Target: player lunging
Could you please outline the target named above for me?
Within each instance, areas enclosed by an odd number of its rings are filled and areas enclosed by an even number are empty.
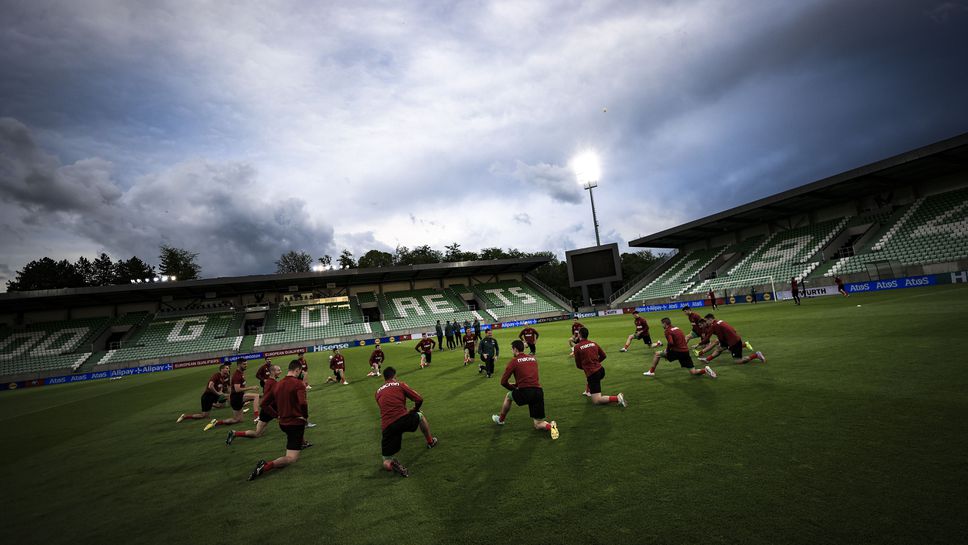
[[[420,355],[420,363],[419,367],[423,369],[431,364],[433,351],[437,343],[427,334],[422,334],[421,338],[416,345],[415,349]]]
[[[229,399],[231,407],[233,411],[233,417],[229,419],[212,419],[202,430],[207,431],[218,425],[231,425],[241,422],[243,418],[243,410],[246,402],[252,401],[256,408],[255,417],[258,418],[259,414],[258,410],[260,397],[259,393],[253,393],[259,389],[255,386],[247,387],[245,379],[245,371],[247,367],[247,361],[243,359],[237,360],[237,370],[233,373],[230,385],[231,391]]]
[[[541,431],[549,431],[552,439],[558,439],[559,431],[555,421],[549,422],[545,420],[545,414],[543,390],[539,381],[538,362],[534,356],[524,354],[524,343],[520,340],[516,340],[511,343],[513,357],[509,362],[501,379],[501,385],[509,391],[504,400],[501,409],[500,414],[492,415],[492,420],[499,425],[504,425],[513,400],[518,406],[528,405],[534,428]],[[515,381],[513,385],[509,382],[512,375]]]
[[[699,376],[707,375],[711,378],[717,378],[715,371],[708,365],[703,369],[696,369],[691,358],[684,333],[677,327],[673,326],[669,318],[664,318],[661,320],[667,342],[667,347],[665,351],[657,351],[654,356],[650,370],[644,373],[645,376],[655,376],[655,371],[660,360],[664,357],[670,362],[677,361],[682,368],[688,369],[690,374]]]
[[[348,382],[345,371],[345,360],[338,348],[333,348],[333,353],[329,359],[329,367],[333,372],[333,376],[327,378],[326,383],[341,383],[346,386]]]
[[[465,333],[463,337],[464,347],[464,365],[466,366],[475,360],[476,337],[472,329],[468,327],[465,329]]]
[[[688,305],[681,308],[691,325],[691,332],[686,338],[687,345],[690,340],[698,338],[701,339],[703,331],[702,328],[703,318],[697,313],[691,310],[692,309]]]
[[[224,391],[224,384],[228,377],[230,365],[226,363],[219,365],[219,370],[210,377],[204,390],[201,397],[201,412],[192,414],[181,414],[175,422],[180,423],[185,420],[207,419],[213,406],[217,403]]]
[[[308,406],[306,396],[306,386],[303,380],[304,376],[301,363],[297,359],[289,363],[287,376],[276,384],[266,396],[265,404],[277,408],[280,429],[287,435],[286,450],[284,455],[271,461],[260,460],[257,464],[247,480],[251,481],[270,471],[292,465],[298,461],[301,450],[309,446],[304,440],[304,434],[308,418]]]
[[[518,338],[522,340],[527,346],[531,355],[536,354],[536,342],[540,335],[537,330],[529,326],[524,328],[519,334]]]
[[[659,347],[662,345],[661,341],[652,342],[649,332],[649,327],[645,318],[639,315],[639,311],[635,310],[633,312],[635,328],[635,332],[628,336],[627,340],[624,346],[620,351],[623,352],[627,352],[631,343],[635,340],[642,340],[646,346],[653,348]]]
[[[395,472],[404,477],[409,477],[409,471],[394,457],[402,448],[402,437],[405,432],[412,432],[420,429],[425,437],[427,448],[437,447],[438,439],[431,434],[429,423],[419,410],[424,399],[405,383],[396,379],[396,370],[391,366],[382,371],[386,382],[375,392],[376,403],[380,407],[382,435],[382,465],[385,470]],[[413,409],[407,409],[407,398],[414,402]]]
[[[762,352],[756,352],[749,356],[743,357],[744,343],[738,333],[733,327],[724,321],[715,319],[712,313],[706,315],[705,320],[710,334],[716,336],[719,341],[718,345],[711,343],[701,354],[712,351],[708,357],[699,357],[700,361],[707,363],[719,356],[723,352],[728,350],[732,356],[735,364],[744,364],[754,360],[759,360],[766,364],[766,359]],[[746,348],[753,349],[749,343],[745,343]]]
[[[617,404],[623,407],[627,406],[623,393],[613,396],[601,394],[601,382],[605,375],[605,368],[600,364],[607,356],[598,344],[588,339],[589,331],[583,326],[579,331],[580,342],[575,345],[574,352],[576,367],[584,371],[587,383],[586,390],[593,403],[597,405]]]
[[[231,445],[236,437],[257,438],[264,435],[267,425],[277,416],[277,412],[274,406],[270,406],[266,404],[267,397],[277,383],[278,378],[281,373],[281,367],[274,365],[270,367],[269,374],[264,378],[263,395],[255,430],[235,431],[229,431],[226,440],[226,445]]]

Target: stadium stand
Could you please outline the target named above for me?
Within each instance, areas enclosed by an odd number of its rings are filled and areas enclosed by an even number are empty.
[[[234,313],[219,314],[173,318],[164,317],[155,319],[145,325],[138,335],[124,342],[122,348],[107,351],[106,355],[98,361],[96,365],[104,365],[110,362],[156,359],[185,354],[224,351],[237,349],[241,343],[242,337],[238,335],[225,336],[229,327],[236,318]]]
[[[390,292],[376,295],[383,318],[383,326],[386,331],[395,331],[431,327],[439,320],[484,320],[485,316],[477,312],[467,310],[467,305],[452,288],[442,290],[430,289]]]
[[[281,306],[269,311],[263,333],[256,336],[254,347],[310,341],[342,337],[365,335],[370,334],[371,329],[367,323],[354,322],[350,303],[331,303],[325,304],[291,305]]]
[[[627,299],[632,300],[641,300],[664,297],[675,297],[685,291],[695,283],[695,277],[716,258],[723,254],[726,248],[722,247],[713,249],[685,252],[676,256],[667,269],[653,281]]]
[[[483,302],[488,314],[497,319],[508,317],[551,312],[559,312],[563,310],[543,296],[539,291],[530,286],[526,282],[510,281],[497,282],[499,283],[477,284],[472,286],[473,293]]]
[[[91,355],[91,343],[94,337],[103,330],[111,322],[111,318],[93,318],[33,324],[20,328],[3,327],[0,331],[0,362],[5,372],[17,373],[45,371],[59,369],[75,369]]]
[[[822,275],[828,277],[863,272],[869,263],[885,261],[907,264],[927,264],[961,259],[968,255],[968,188],[942,193],[917,199],[876,242],[854,255],[840,258]]]

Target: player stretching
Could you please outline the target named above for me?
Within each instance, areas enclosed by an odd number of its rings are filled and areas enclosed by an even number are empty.
[[[326,383],[341,383],[347,386],[348,382],[345,372],[345,360],[338,348],[332,348],[333,354],[329,357],[329,367],[333,372],[333,376],[327,378]]]
[[[305,385],[307,390],[313,389],[309,383],[308,376],[308,363],[305,358],[305,352],[298,352],[298,361],[300,362],[301,366],[303,381]]]
[[[620,352],[627,352],[629,347],[633,340],[642,340],[648,346],[652,348],[658,347],[662,345],[661,341],[652,342],[649,332],[649,327],[646,319],[639,315],[639,311],[635,310],[633,312],[635,327],[635,332],[628,336],[626,343]]]
[[[792,297],[796,306],[801,304],[799,292],[799,287],[798,282],[796,277],[791,277],[791,291]]]
[[[841,294],[846,297],[850,297],[846,290],[844,285],[844,281],[837,275],[834,280],[837,285],[838,291]]]
[[[509,391],[504,400],[501,409],[500,414],[492,415],[492,420],[499,425],[503,425],[510,409],[512,400],[519,406],[528,405],[534,428],[541,431],[549,430],[552,440],[558,439],[559,432],[555,421],[547,422],[545,416],[543,390],[539,381],[538,362],[534,356],[524,354],[524,343],[520,340],[516,340],[511,343],[513,357],[508,363],[501,380],[501,385]],[[514,375],[515,383],[510,385],[509,378]]]
[[[247,367],[247,362],[244,358],[237,361],[237,370],[233,373],[230,386],[230,405],[233,411],[233,417],[230,419],[213,419],[202,429],[206,432],[217,425],[231,425],[241,422],[243,417],[243,410],[244,406],[247,401],[252,401],[256,409],[255,415],[256,419],[260,416],[258,411],[260,395],[257,393],[246,393],[260,389],[255,386],[247,387],[244,374]]]
[[[392,367],[387,367],[383,373],[386,382],[375,392],[375,399],[380,409],[381,419],[383,468],[397,473],[404,477],[409,477],[409,472],[394,456],[401,450],[403,433],[416,431],[419,427],[425,436],[427,448],[435,448],[439,440],[431,434],[429,423],[419,410],[423,401],[422,397],[405,383],[396,379],[396,370]],[[407,398],[415,402],[412,410],[407,409]]]
[[[420,339],[415,347],[415,351],[420,352],[420,369],[425,368],[431,364],[433,350],[437,344],[428,334],[422,334],[422,338]]]
[[[263,396],[265,393],[265,381],[271,374],[271,370],[273,366],[270,359],[266,356],[264,359],[264,364],[260,366],[256,373],[255,377],[259,382],[261,388],[263,388]]]
[[[185,420],[207,419],[213,406],[217,403],[224,390],[223,386],[229,374],[229,364],[223,363],[219,366],[219,370],[210,377],[201,397],[201,406],[202,412],[191,414],[181,414],[175,422],[180,423]]]
[[[701,353],[702,354],[712,350],[712,354],[707,357],[699,357],[700,361],[707,363],[719,356],[722,352],[728,350],[734,359],[735,364],[744,364],[754,360],[759,360],[766,364],[766,359],[762,352],[756,352],[749,356],[743,357],[744,342],[735,329],[723,320],[717,320],[712,313],[706,315],[705,321],[711,335],[715,335],[719,341],[718,345],[710,343]],[[750,343],[745,343],[746,347],[752,350]]]
[[[700,315],[692,311],[688,305],[681,308],[691,325],[691,331],[689,335],[686,339],[687,344],[691,340],[697,338],[701,339],[703,334],[703,329],[701,325],[704,320]]]
[[[269,374],[264,380],[262,403],[260,409],[255,430],[235,431],[229,431],[226,440],[226,445],[230,446],[236,437],[258,438],[264,435],[267,425],[277,416],[277,412],[274,406],[270,406],[266,404],[267,397],[277,383],[277,379],[281,373],[281,368],[273,364],[270,368]]]
[[[614,396],[601,395],[601,381],[605,376],[605,369],[600,363],[606,359],[606,354],[597,343],[588,340],[589,330],[583,326],[579,331],[580,342],[575,345],[574,356],[576,363],[576,367],[584,371],[587,383],[586,390],[593,403],[604,405],[614,403],[624,407],[628,406],[622,392]]]
[[[475,359],[476,337],[472,329],[468,327],[465,329],[465,333],[463,337],[464,347],[464,365],[466,366]]]
[[[652,366],[649,371],[642,373],[646,376],[655,376],[655,371],[660,360],[664,357],[669,361],[678,361],[681,367],[688,369],[690,374],[695,375],[707,375],[711,378],[717,378],[717,375],[713,369],[707,365],[704,369],[695,369],[687,344],[687,340],[684,334],[679,328],[672,325],[670,318],[663,318],[661,321],[667,341],[667,347],[665,351],[657,351],[654,356]]]
[[[572,336],[569,342],[571,352],[570,350],[569,356],[575,356],[575,345],[579,343],[581,339],[579,332],[585,326],[578,321],[578,316],[574,317],[572,327],[571,326]]]
[[[371,367],[371,371],[366,376],[380,376],[382,363],[385,359],[385,356],[380,344],[377,342],[374,349],[369,358],[369,364]]]
[[[287,376],[276,384],[266,396],[264,402],[266,406],[275,407],[278,416],[280,430],[287,435],[286,454],[270,462],[261,459],[257,464],[247,480],[251,481],[272,470],[282,468],[297,462],[299,458],[301,450],[311,445],[304,441],[304,434],[308,418],[308,407],[302,365],[299,360],[292,360],[289,365]]]
[[[522,340],[527,346],[531,355],[536,354],[536,342],[540,335],[537,330],[529,326],[523,329],[519,334],[518,338]]]

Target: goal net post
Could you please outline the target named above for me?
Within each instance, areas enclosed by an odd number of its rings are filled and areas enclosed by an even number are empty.
[[[751,295],[750,288],[754,286],[765,285],[769,285],[769,300],[776,302],[778,301],[774,278],[772,275],[759,276],[732,280],[725,279],[721,280],[715,279],[709,281],[708,287],[712,290],[724,291],[724,296],[732,296],[743,297]],[[763,297],[766,298],[765,292]]]

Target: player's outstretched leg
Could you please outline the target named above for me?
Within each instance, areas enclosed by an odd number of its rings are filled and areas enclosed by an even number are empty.
[[[627,402],[622,393],[613,396],[611,395],[604,395],[600,393],[591,393],[591,399],[593,404],[600,405],[616,404],[622,407],[627,407]]]
[[[429,448],[433,448],[437,446],[439,442],[437,437],[433,436],[430,429],[429,424],[426,418],[421,412],[417,412],[418,416],[420,419],[419,427],[423,434],[424,434],[428,449]]]
[[[620,352],[627,352],[629,347],[634,339],[635,335],[633,334],[628,336],[626,341],[622,349],[620,349]]]
[[[644,376],[655,376],[655,372],[658,364],[661,359],[664,355],[664,352],[656,352],[654,355],[651,367],[649,370],[643,373]]]
[[[512,393],[508,392],[503,400],[501,409],[499,414],[495,415],[492,415],[492,419],[496,424],[500,425],[504,425],[506,417],[511,407]]]

